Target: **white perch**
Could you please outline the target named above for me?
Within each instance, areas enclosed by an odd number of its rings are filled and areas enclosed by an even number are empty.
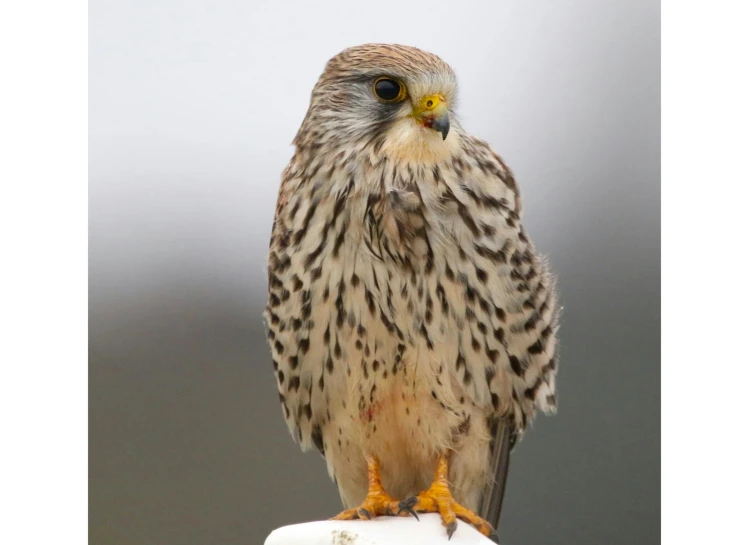
[[[265,541],[265,545],[434,545],[438,544],[451,545],[495,545],[494,542],[485,537],[469,525],[459,520],[457,529],[449,541],[438,514],[420,514],[418,522],[415,518],[397,517],[380,517],[370,521],[319,521],[298,524],[282,527],[273,531]]]

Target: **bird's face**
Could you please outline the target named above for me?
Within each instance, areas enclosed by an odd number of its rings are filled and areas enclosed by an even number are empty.
[[[383,106],[376,108],[382,111],[381,115],[388,116],[388,109],[398,108],[393,112],[396,121],[407,121],[410,117],[417,126],[438,131],[445,141],[450,129],[450,117],[448,107],[448,102],[443,89],[439,89],[435,92],[426,91],[427,94],[418,93],[414,96],[410,96],[408,83],[390,75],[383,75],[373,80],[372,93]],[[418,89],[420,82],[412,80],[410,87]],[[398,107],[399,103],[404,103],[404,107]],[[434,87],[444,87],[438,85]]]
[[[454,107],[457,96],[457,86],[454,74],[448,65],[434,55],[411,47],[390,45],[365,45],[346,50],[332,59],[314,89],[309,111],[295,143],[331,144],[337,147],[348,147],[367,152],[424,162],[450,155],[457,144]]]

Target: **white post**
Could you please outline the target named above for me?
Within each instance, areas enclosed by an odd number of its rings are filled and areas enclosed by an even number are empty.
[[[265,545],[433,545],[437,544],[462,545],[495,545],[495,543],[482,535],[471,526],[459,520],[457,529],[449,541],[446,530],[437,514],[419,514],[419,521],[412,517],[380,517],[367,521],[319,521],[286,526],[273,531],[265,541]]]

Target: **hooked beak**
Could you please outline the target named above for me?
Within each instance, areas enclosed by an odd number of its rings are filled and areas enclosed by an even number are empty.
[[[443,95],[437,94],[422,97],[413,111],[413,117],[426,128],[430,128],[440,132],[444,141],[447,137],[450,128],[449,115],[446,101]]]

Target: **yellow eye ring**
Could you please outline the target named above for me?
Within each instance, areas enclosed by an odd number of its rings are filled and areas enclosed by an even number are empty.
[[[394,103],[402,101],[407,97],[407,93],[405,85],[401,82],[395,79],[384,76],[376,79],[373,85],[373,93],[381,102],[390,103]]]

